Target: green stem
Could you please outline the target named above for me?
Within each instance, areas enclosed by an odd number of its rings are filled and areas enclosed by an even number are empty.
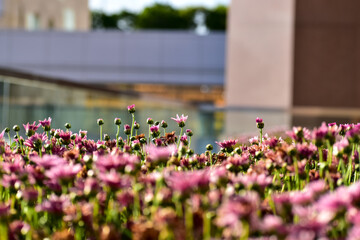
[[[11,137],[9,132],[7,133],[8,135],[10,145],[11,147]]]
[[[248,224],[247,220],[243,220],[242,223],[242,231],[241,235],[239,239],[242,240],[247,240],[249,237],[250,229],[249,222]]]
[[[297,190],[300,190],[299,177],[298,169],[298,165],[297,158],[295,157],[293,157],[294,164],[295,174],[295,178],[296,186]]]
[[[192,240],[193,238],[193,216],[192,207],[188,204],[186,204],[185,215],[185,221],[186,233],[187,237],[186,239]]]
[[[100,124],[100,141],[102,141],[102,126]]]
[[[23,156],[24,154],[24,152],[20,137],[18,132],[16,132],[18,139],[19,144],[22,154]]]
[[[203,217],[204,221],[203,228],[203,239],[206,240],[210,240],[211,238],[211,222],[212,214],[209,212],[205,212],[207,213],[204,213]]]
[[[260,132],[260,144],[262,144],[262,138],[263,132],[261,127]]]
[[[8,228],[7,223],[6,221],[2,219],[1,221],[0,219],[0,240],[8,240]]]
[[[180,142],[181,137],[183,133],[183,128],[181,128],[178,141],[177,147],[179,148]]]
[[[131,131],[131,137],[130,138],[134,137],[133,136],[133,132],[135,120],[135,116],[133,112],[132,114],[132,118]]]
[[[117,125],[117,129],[116,138],[116,146],[118,149],[118,141],[120,129],[120,127],[121,126]]]

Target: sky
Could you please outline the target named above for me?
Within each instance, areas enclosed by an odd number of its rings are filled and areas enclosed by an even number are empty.
[[[194,6],[194,5],[199,6],[199,5],[203,6],[212,7],[222,4],[228,5],[231,0],[89,0],[90,9],[95,10],[102,10],[109,13],[117,12],[120,10],[128,10],[138,12],[142,10],[143,8],[156,2],[161,3],[166,3],[170,4],[175,7]]]

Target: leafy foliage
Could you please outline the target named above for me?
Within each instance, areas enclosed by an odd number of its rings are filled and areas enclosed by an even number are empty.
[[[226,30],[227,7],[223,5],[220,5],[213,9],[209,9],[201,6],[194,6],[178,9],[175,8],[168,4],[155,3],[155,4],[147,7],[139,13],[136,13],[128,11],[122,11],[118,13],[109,14],[99,11],[92,11],[92,29],[117,29],[121,30],[140,29],[195,29],[197,25],[196,18],[197,14],[202,13],[205,15],[205,19],[204,23],[209,30]]]

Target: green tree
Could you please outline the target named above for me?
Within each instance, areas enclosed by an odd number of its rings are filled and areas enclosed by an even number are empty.
[[[196,7],[188,7],[180,9],[179,10],[180,17],[186,22],[186,28],[189,29],[193,29],[196,27],[195,18],[196,14],[200,12],[202,12],[206,15],[208,10],[204,7],[198,6]]]
[[[128,28],[133,28],[137,17],[137,14],[127,11],[123,11],[119,13],[113,14],[107,14],[103,12],[99,11],[93,11],[92,14],[92,29],[121,29],[120,23],[123,21],[123,23],[127,25]]]
[[[213,30],[226,30],[227,16],[227,12],[228,8],[227,7],[223,5],[220,5],[216,7],[216,8],[208,10],[208,12],[206,16],[206,25],[208,29]]]
[[[171,5],[165,4],[156,3],[154,5],[147,7],[138,15],[135,26],[140,29],[188,29],[187,23],[185,19],[180,16],[179,10],[175,9]]]

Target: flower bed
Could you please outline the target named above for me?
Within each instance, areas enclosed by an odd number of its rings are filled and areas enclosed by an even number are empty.
[[[103,119],[98,119],[100,141],[87,139],[86,132],[72,133],[70,124],[66,124],[63,130],[51,128],[51,118],[24,125],[27,137],[19,136],[20,126],[14,126],[15,139],[10,140],[10,129],[5,129],[0,135],[0,171],[1,177],[0,198],[0,239],[225,239],[358,239],[360,235],[360,178],[359,158],[360,124],[324,124],[312,131],[298,126],[288,133],[289,138],[285,140],[275,137],[263,136],[264,123],[262,119],[255,119],[260,134],[241,146],[235,139],[217,143],[221,150],[215,154],[212,145],[208,144],[206,153],[195,154],[191,147],[192,130],[184,130],[188,117],[183,115],[174,118],[180,129],[176,131],[168,131],[166,121],[156,122],[149,117],[146,122],[150,131],[142,135],[136,131],[141,127],[135,119],[135,105],[130,105],[128,110],[132,117],[132,123],[123,125],[127,139],[119,137],[122,122],[120,118],[115,118],[116,140],[102,134]],[[5,142],[4,135],[8,135],[10,142]]]

